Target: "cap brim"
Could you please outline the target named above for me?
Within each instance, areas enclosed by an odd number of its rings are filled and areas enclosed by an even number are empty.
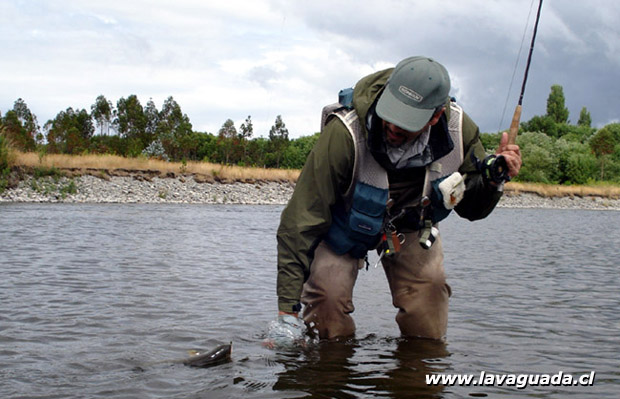
[[[422,109],[409,106],[403,103],[394,96],[387,87],[381,95],[376,106],[376,112],[380,118],[401,128],[408,131],[416,132],[422,129],[430,120],[435,110],[433,109]]]

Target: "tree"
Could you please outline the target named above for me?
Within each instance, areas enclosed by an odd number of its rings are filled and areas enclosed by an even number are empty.
[[[157,137],[161,140],[169,155],[174,159],[180,159],[189,157],[190,153],[196,149],[196,144],[192,137],[192,126],[187,115],[183,113],[179,104],[170,95],[165,101],[159,114],[159,121],[157,125]]]
[[[243,148],[243,162],[246,162],[247,154],[248,140],[252,137],[253,133],[253,124],[251,120],[251,116],[249,114],[244,123],[241,124],[240,128],[239,137],[241,144]]]
[[[9,111],[0,119],[0,123],[4,126],[4,133],[7,139],[18,149],[24,151],[33,151],[36,145],[36,141],[42,141],[42,137],[36,117],[29,109],[26,103],[20,98],[14,102],[13,109]]]
[[[290,141],[290,145],[286,148],[283,154],[282,164],[281,166],[285,168],[298,169],[302,169],[309,154],[314,147],[320,136],[320,133],[316,133],[311,136],[303,136]]]
[[[223,159],[227,165],[228,164],[235,144],[234,140],[237,138],[237,132],[234,123],[231,119],[227,119],[224,123],[220,129],[218,133],[218,144],[222,149],[224,153]]]
[[[575,126],[564,123],[555,123],[550,116],[545,115],[543,116],[534,116],[528,121],[521,123],[520,131],[527,132],[538,132],[543,133],[552,138],[563,138],[571,141],[575,141],[585,143],[588,139],[597,129],[585,126]],[[486,141],[482,141],[486,149],[488,149]],[[485,134],[480,136],[482,139],[489,140],[484,138]]]
[[[23,99],[19,98],[14,104],[13,109],[26,131],[26,135],[37,141],[41,141],[42,137],[40,134],[40,127],[37,120],[36,116],[32,113]]]
[[[601,130],[606,130],[610,132],[612,136],[616,143],[616,144],[620,144],[620,123],[610,123],[602,128]]]
[[[219,157],[217,145],[218,139],[216,136],[210,133],[206,133],[196,132],[195,137],[197,148],[196,155],[198,160],[201,160],[205,162],[211,162],[215,163],[219,162]]]
[[[551,86],[551,91],[547,100],[547,114],[554,122],[559,123],[568,123],[569,112],[565,105],[565,99],[562,86],[556,84]]]
[[[23,151],[31,151],[35,149],[35,139],[29,134],[27,130],[23,125],[15,111],[9,110],[1,120],[4,134],[8,142],[9,142],[17,149]]]
[[[110,126],[112,122],[113,110],[113,106],[112,102],[107,100],[104,95],[99,95],[96,99],[94,104],[91,107],[91,115],[95,120],[97,125],[100,129],[100,134],[103,135],[105,130],[105,134],[109,135]]]
[[[249,164],[257,167],[267,167],[267,162],[266,157],[269,151],[270,141],[263,137],[258,137],[248,143],[248,154]]]
[[[584,105],[581,110],[579,119],[577,123],[578,126],[591,127],[591,123],[592,121],[590,113]]]
[[[273,126],[271,128],[269,134],[269,138],[271,143],[272,149],[276,159],[276,168],[280,168],[280,161],[283,153],[285,149],[288,145],[289,140],[288,135],[288,130],[282,120],[281,115],[278,115]]]
[[[245,122],[241,124],[240,129],[239,136],[241,139],[245,139],[247,140],[251,138],[253,134],[253,124],[251,120],[251,116],[249,114],[248,116],[245,120]]]
[[[145,124],[145,136],[148,142],[152,143],[156,136],[159,122],[159,112],[151,97],[147,103],[146,107],[144,108]]]
[[[91,117],[85,109],[75,111],[70,107],[63,111],[59,112],[56,117],[45,124],[45,128],[47,131],[48,151],[53,152],[58,152],[72,154],[80,153],[86,149],[93,134],[95,129]]]
[[[127,98],[118,99],[117,106],[116,116],[114,120],[114,124],[117,128],[118,132],[123,136],[130,139],[141,139],[146,129],[146,121],[142,105],[136,95],[131,95]]]
[[[589,143],[590,147],[597,158],[599,158],[601,170],[600,179],[604,181],[605,175],[605,168],[606,158],[615,152],[615,147],[618,143],[613,130],[613,126],[607,125],[601,129],[590,139]]]

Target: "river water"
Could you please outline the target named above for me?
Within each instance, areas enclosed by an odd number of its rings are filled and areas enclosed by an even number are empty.
[[[459,398],[464,397],[617,398],[620,387],[620,279],[618,269],[620,249],[620,212],[567,210],[497,209],[488,219],[472,223],[452,216],[440,225],[446,254],[446,269],[453,292],[448,333],[445,343],[400,338],[385,277],[379,268],[361,272],[355,290],[357,337],[346,342],[314,344],[302,349],[272,350],[260,346],[270,322],[276,315],[275,274],[276,245],[275,234],[282,206],[30,204],[0,204],[0,398],[368,398]],[[559,374],[583,375],[596,372],[593,386],[465,386],[428,386],[425,379],[426,374]],[[233,341],[233,362],[212,368],[196,370],[173,361],[187,356],[187,350],[207,349]]]

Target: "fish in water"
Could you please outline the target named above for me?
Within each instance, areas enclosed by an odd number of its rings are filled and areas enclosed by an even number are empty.
[[[207,353],[201,354],[197,354],[186,359],[183,362],[184,365],[192,367],[198,367],[205,368],[210,367],[229,362],[231,361],[232,347],[232,342],[229,344],[219,346]]]

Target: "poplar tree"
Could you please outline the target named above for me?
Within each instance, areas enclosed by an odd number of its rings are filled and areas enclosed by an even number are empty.
[[[577,123],[578,126],[591,127],[592,118],[591,117],[590,113],[584,105],[581,110],[579,119]]]
[[[565,99],[562,86],[555,84],[551,86],[551,91],[547,100],[547,115],[552,118],[553,121],[557,123],[568,123],[569,112],[565,105]]]

